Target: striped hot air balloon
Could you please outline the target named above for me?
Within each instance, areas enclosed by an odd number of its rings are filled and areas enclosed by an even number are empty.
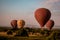
[[[51,15],[51,13],[48,9],[44,8],[40,8],[36,10],[35,13],[35,17],[38,23],[40,24],[41,28],[44,27],[44,26],[49,19],[50,19]]]
[[[17,20],[17,27],[19,28],[23,28],[25,24],[25,21],[23,20]]]
[[[17,28],[17,20],[12,20],[11,23],[10,23],[13,28]]]

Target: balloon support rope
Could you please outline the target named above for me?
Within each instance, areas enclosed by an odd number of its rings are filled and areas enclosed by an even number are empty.
[[[42,26],[41,28],[42,32],[44,29]]]

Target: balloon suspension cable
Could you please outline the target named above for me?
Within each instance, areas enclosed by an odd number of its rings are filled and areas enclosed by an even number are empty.
[[[49,31],[52,29],[48,28]]]
[[[44,29],[42,26],[41,28],[42,32]]]

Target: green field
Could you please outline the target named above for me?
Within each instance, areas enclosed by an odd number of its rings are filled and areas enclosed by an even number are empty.
[[[60,40],[60,29],[53,29],[53,30],[49,31],[45,29],[43,31],[40,28],[23,28],[23,29],[11,29],[11,28],[4,28],[4,27],[3,28],[2,27],[0,28],[0,40]],[[26,36],[26,34],[24,32],[21,31],[24,29],[24,30],[26,30],[27,34],[28,34],[28,36]],[[19,36],[22,32],[23,34],[21,36]],[[10,32],[10,33],[9,32]],[[9,33],[9,34],[8,34]],[[17,35],[17,36],[16,36]],[[23,36],[22,36],[23,35]],[[25,36],[24,36],[25,35]]]

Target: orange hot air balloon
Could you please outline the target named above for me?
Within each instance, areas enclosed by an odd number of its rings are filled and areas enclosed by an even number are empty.
[[[49,20],[46,24],[46,27],[49,29],[47,30],[51,30],[54,25],[54,21],[53,20]]]
[[[35,17],[39,24],[40,24],[41,28],[43,27],[50,18],[51,17],[51,13],[48,9],[44,8],[40,8],[36,10],[35,13]]]
[[[17,24],[18,28],[23,28],[25,24],[25,21],[23,20],[17,20]]]
[[[17,28],[17,20],[12,20],[11,22],[11,26],[14,28]]]

